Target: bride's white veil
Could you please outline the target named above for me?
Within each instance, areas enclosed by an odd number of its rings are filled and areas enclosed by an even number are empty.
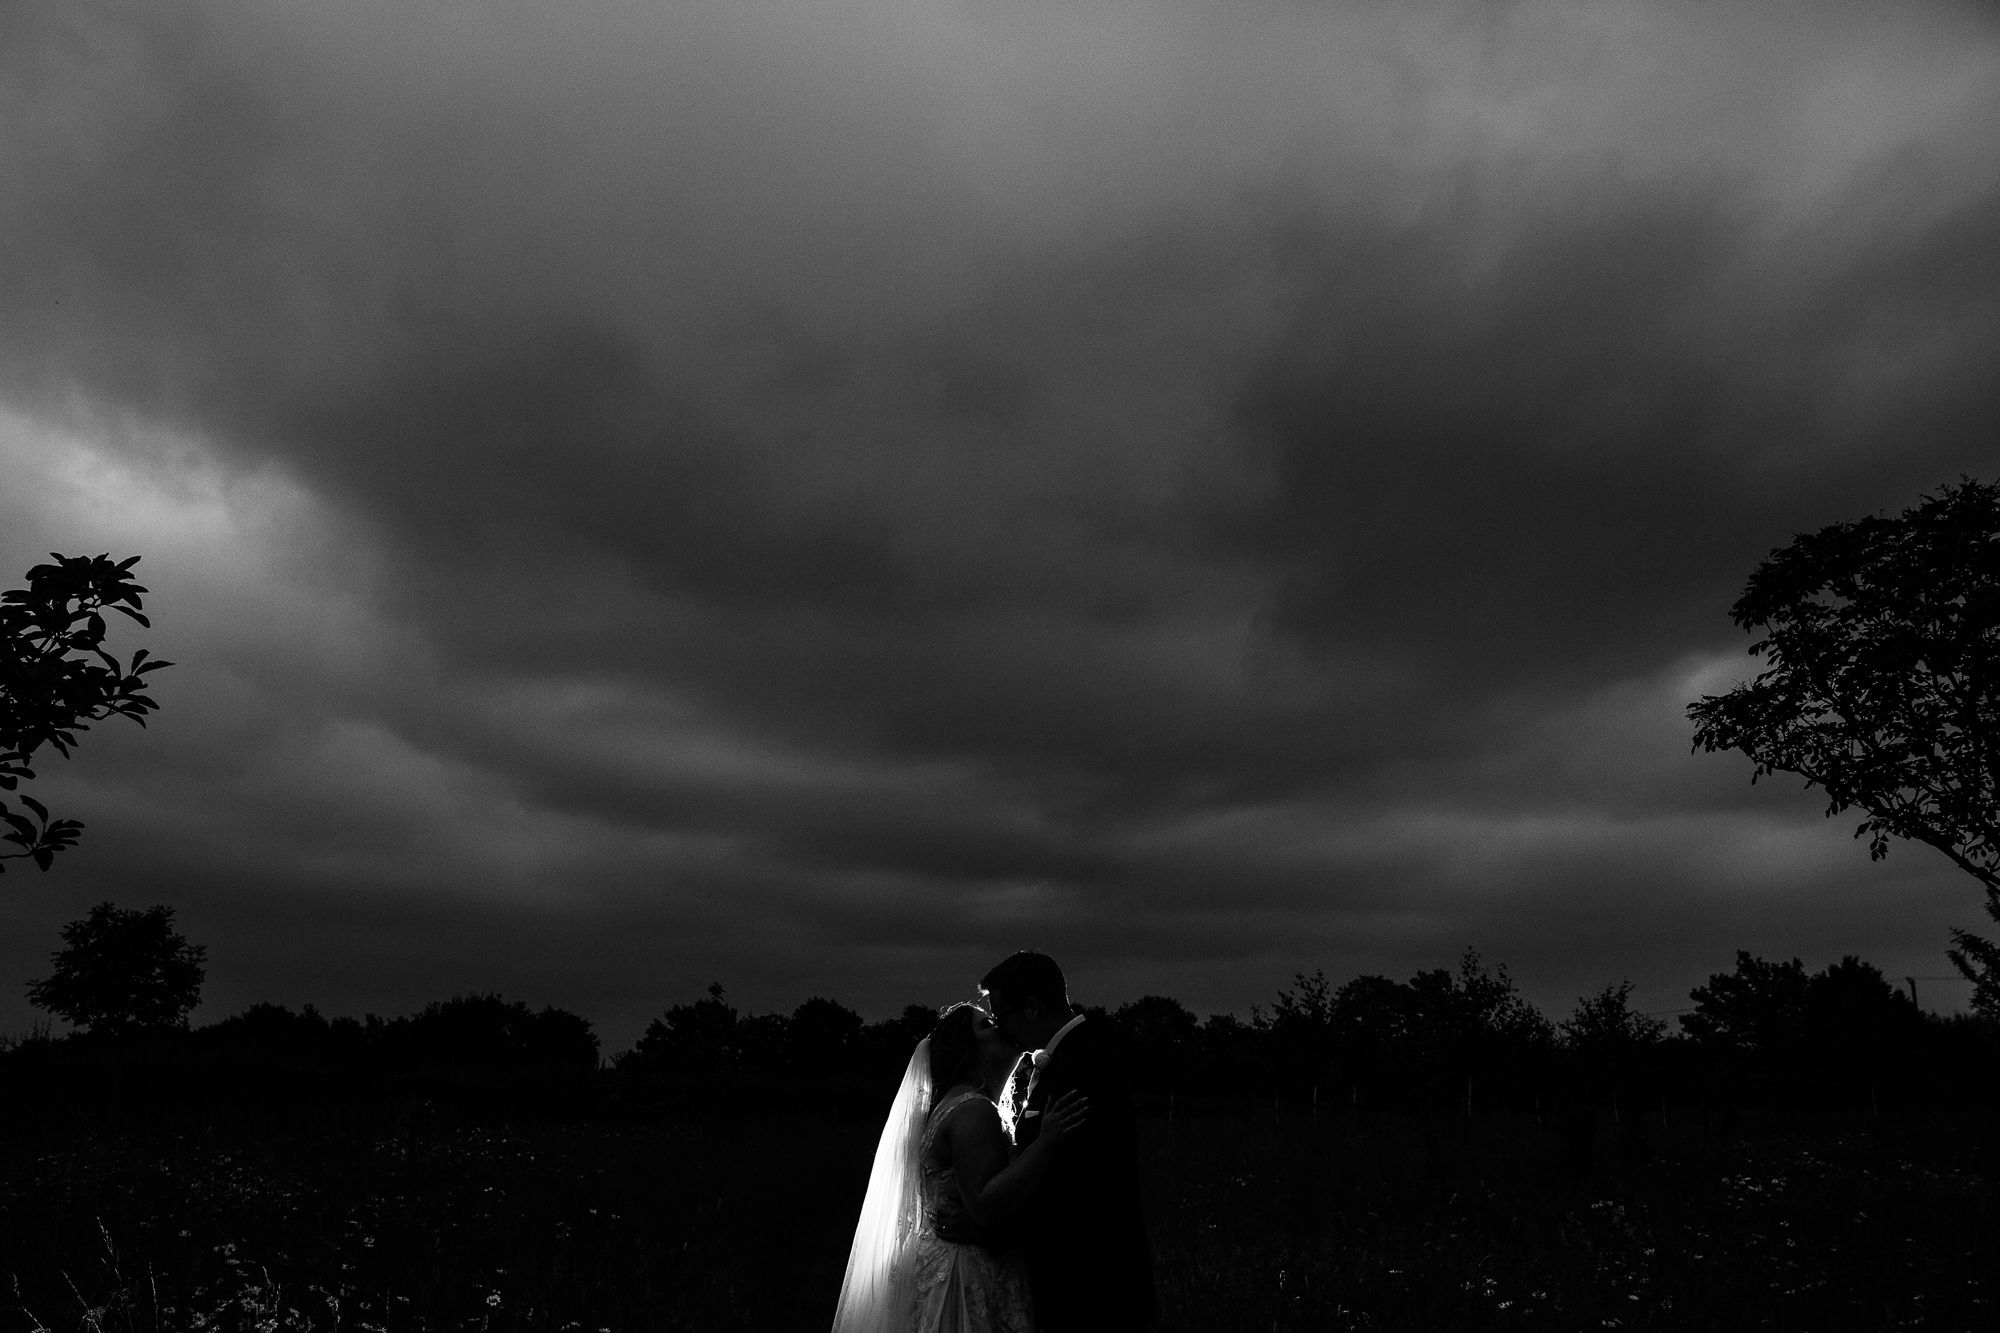
[[[908,1327],[914,1295],[912,1245],[921,1221],[921,1175],[919,1159],[923,1131],[932,1101],[929,1038],[918,1043],[892,1104],[876,1148],[869,1183],[853,1239],[833,1325],[833,1333],[900,1333]]]

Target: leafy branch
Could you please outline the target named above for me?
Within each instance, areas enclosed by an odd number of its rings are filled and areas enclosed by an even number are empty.
[[[131,576],[139,556],[113,563],[107,555],[70,558],[51,552],[52,564],[40,564],[27,571],[27,586],[0,594],[0,791],[11,792],[36,776],[30,762],[45,745],[67,759],[91,723],[119,715],[141,724],[159,705],[146,691],[146,675],[172,665],[139,648],[126,664],[105,648],[108,610],[150,628],[142,607],[146,589]],[[84,825],[73,819],[54,819],[43,804],[24,794],[15,799],[28,813],[19,813],[0,798],[0,819],[9,829],[0,839],[19,850],[0,852],[0,861],[30,859],[47,871],[57,853],[75,845]]]
[[[1749,650],[1769,663],[1756,680],[1690,705],[1697,749],[1741,751],[1754,761],[1752,782],[1782,769],[1827,792],[1829,816],[1857,807],[1866,815],[1855,835],[1868,837],[1871,858],[1882,859],[1892,836],[1929,844],[1986,886],[2000,885],[2000,751],[1996,661],[2000,656],[2000,487],[1965,479],[1895,519],[1869,517],[1800,536],[1759,565],[1731,616],[1744,629],[1766,632]]]

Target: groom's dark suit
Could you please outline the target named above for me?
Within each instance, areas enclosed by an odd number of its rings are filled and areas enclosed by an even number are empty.
[[[1156,1312],[1150,1253],[1140,1210],[1135,1117],[1125,1054],[1107,1023],[1086,1019],[1063,1035],[1036,1080],[1018,1133],[1023,1149],[1039,1134],[1041,1115],[1053,1098],[1079,1088],[1089,1100],[1084,1125],[1063,1139],[1021,1221],[1039,1328],[1045,1333],[1113,1333],[1150,1328]]]

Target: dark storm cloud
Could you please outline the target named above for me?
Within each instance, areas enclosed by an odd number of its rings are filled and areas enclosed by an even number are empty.
[[[1691,875],[1741,896],[1813,845],[1859,875],[1828,828],[1774,841],[1732,770],[1688,760],[1681,707],[1741,655],[1725,611],[1754,560],[1796,530],[1908,502],[1961,472],[1991,472],[2000,295],[1995,29],[1980,11],[1833,7],[1816,19],[1671,4],[1510,6],[729,4],[665,5],[76,8],[8,11],[0,175],[0,398],[71,442],[21,448],[125,476],[104,541],[145,540],[182,673],[158,743],[118,745],[82,785],[109,868],[141,862],[115,829],[140,830],[187,886],[221,847],[237,864],[209,919],[261,912],[252,882],[284,880],[335,921],[343,882],[357,892],[357,957],[418,937],[456,966],[574,918],[623,923],[566,945],[636,979],[655,945],[682,970],[824,989],[828,950],[874,959],[887,1005],[1037,928],[1136,994],[1148,962],[1197,979],[1440,964],[1477,933],[1564,979],[1592,967],[1536,934],[1612,894],[1627,915],[1568,935],[1573,950],[1708,931],[1658,914]],[[37,462],[38,543],[86,521],[74,468]],[[178,546],[128,496],[179,487],[210,527]],[[504,901],[508,921],[451,945],[453,912]],[[415,894],[423,923],[379,906]]]
[[[1797,290],[1785,270],[1793,253],[1814,247],[1810,234],[1757,244],[1719,198],[1669,199],[1610,181],[1586,182],[1526,220],[1484,272],[1465,273],[1470,237],[1446,229],[1329,260],[1299,327],[1270,356],[1239,400],[1245,430],[1262,445],[1270,480],[1229,527],[1226,540],[1281,569],[1280,620],[1307,638],[1366,642],[1396,656],[1413,696],[1536,689],[1558,692],[1656,660],[1665,647],[1705,641],[1759,550],[1819,514],[1846,512],[1991,464],[1990,430],[2000,407],[1990,370],[1999,289],[1987,261],[1966,264],[1973,239],[2000,240],[2000,195],[1986,195],[1888,257],[1859,256],[1833,293]],[[1905,370],[1913,417],[1857,418],[1840,399],[1857,353],[1882,340],[1883,312],[1906,303],[1914,275],[1943,267],[1958,274],[1920,365]]]

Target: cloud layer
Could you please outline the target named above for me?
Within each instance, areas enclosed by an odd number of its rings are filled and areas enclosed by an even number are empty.
[[[1243,1008],[1300,968],[1407,973],[1478,943],[1551,1004],[1631,973],[1664,1009],[1738,948],[1866,955],[1926,970],[1972,896],[1915,848],[1872,867],[1802,798],[1746,788],[1747,766],[1687,755],[1682,706],[1746,668],[1725,610],[1755,559],[1799,529],[1908,504],[1943,480],[1992,472],[2000,316],[2000,29],[1988,10],[1944,4],[1719,11],[1696,4],[771,3],[662,5],[17,10],[1,38],[1,363],[8,565],[86,546],[143,553],[158,604],[164,714],[145,737],[102,733],[50,782],[94,827],[58,876],[7,878],[10,975],[95,897],[173,902],[212,951],[212,998],[398,1009],[455,989],[502,987],[593,1015],[612,1038],[715,977],[768,1006],[822,990],[873,1012],[962,988],[992,954],[1040,942],[1104,999],[1164,990],[1205,1008]]]

